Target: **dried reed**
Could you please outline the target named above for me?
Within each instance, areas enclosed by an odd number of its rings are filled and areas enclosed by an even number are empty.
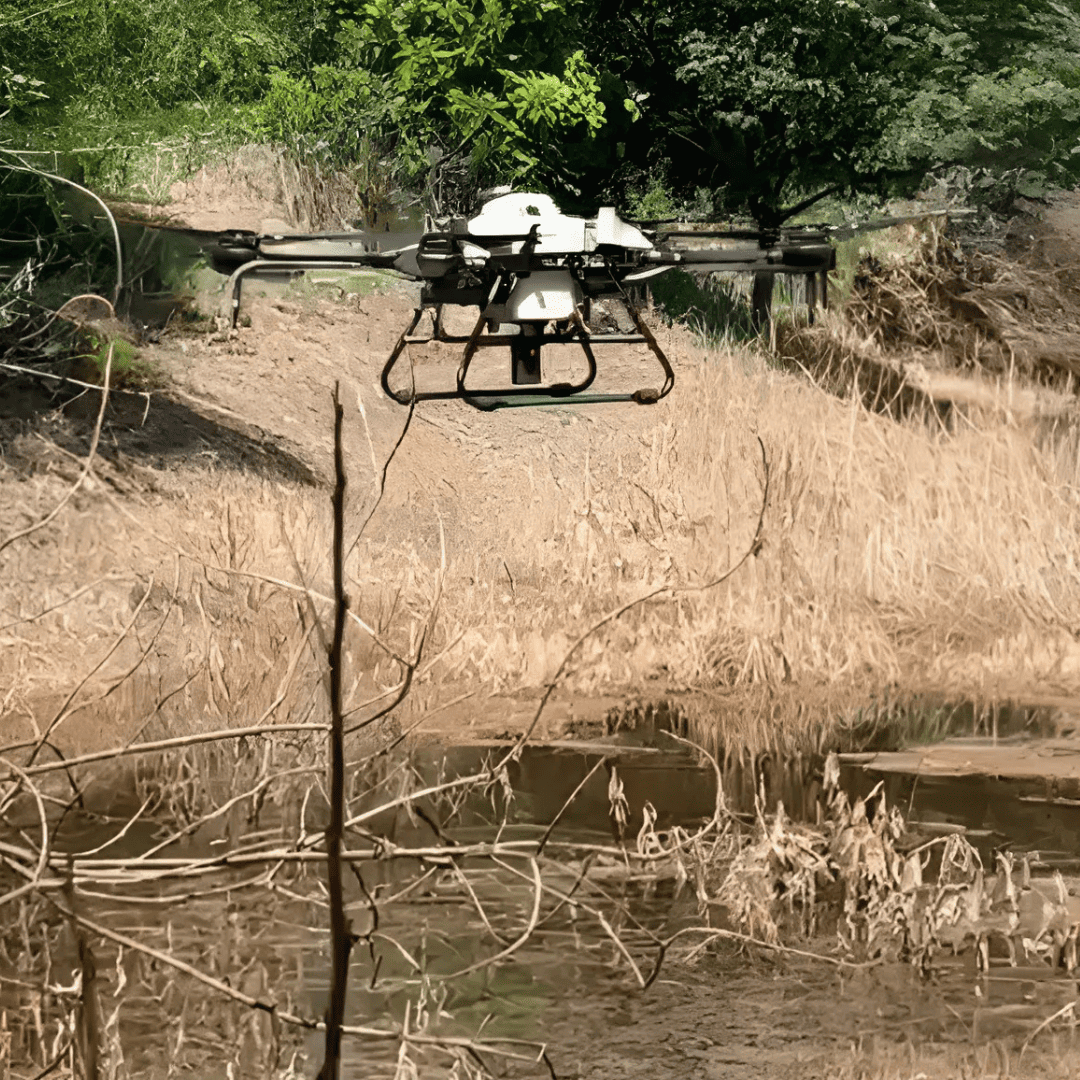
[[[866,255],[859,264],[846,303],[813,326],[789,324],[780,328],[777,344],[779,356],[834,392],[857,394],[869,408],[898,417],[921,411],[940,411],[950,404],[1025,412],[1024,383],[1068,391],[1068,397],[1045,392],[1025,407],[1054,415],[1075,415],[1071,394],[1080,363],[1075,336],[1080,324],[1080,307],[1075,298],[1075,268],[1028,265],[986,252],[967,253],[931,219],[920,229],[893,230],[903,235],[898,250]],[[1010,393],[993,392],[1003,382]]]

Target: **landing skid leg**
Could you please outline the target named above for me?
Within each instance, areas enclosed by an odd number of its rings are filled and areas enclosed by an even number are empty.
[[[401,335],[382,371],[381,378],[382,388],[387,395],[400,404],[407,405],[413,401],[415,394],[415,381],[411,380],[412,384],[408,393],[392,390],[389,384],[390,373],[406,346],[408,339],[419,324],[424,312],[424,307],[419,307],[414,310],[413,318]]]
[[[388,397],[402,405],[429,400],[461,400],[482,412],[503,408],[549,406],[555,405],[635,402],[641,404],[653,404],[668,394],[674,386],[674,372],[667,358],[635,307],[624,294],[623,299],[638,334],[618,336],[612,344],[645,343],[660,362],[665,378],[660,389],[645,387],[632,392],[583,394],[596,379],[598,368],[593,343],[605,344],[604,335],[592,336],[580,309],[575,309],[568,320],[574,332],[551,335],[536,334],[535,339],[501,336],[483,337],[487,320],[482,311],[465,345],[457,373],[455,390],[417,392],[414,380],[406,390],[392,390],[389,377],[427,309],[423,306],[415,310],[411,321],[402,334],[382,371],[381,384]],[[589,370],[582,381],[545,386],[538,383],[520,384],[540,374],[527,365],[515,367],[515,344],[518,352],[528,352],[528,362],[538,361],[543,344],[574,342],[581,345]],[[472,390],[465,385],[472,361],[480,348],[490,346],[510,347],[512,387],[502,390]],[[436,311],[436,328],[440,320]]]
[[[479,340],[487,321],[482,310],[480,316],[472,332],[464,350],[457,374],[457,391],[459,395],[469,401],[469,393],[466,389],[464,383],[471,362],[479,346]],[[477,408],[485,408],[478,404]]]
[[[637,391],[632,395],[634,400],[641,404],[652,404],[667,395],[674,386],[675,376],[669,361],[650,330],[641,318],[636,306],[626,297],[626,308],[639,334],[644,338],[647,345],[657,358],[665,374],[665,382],[659,390],[644,388]]]

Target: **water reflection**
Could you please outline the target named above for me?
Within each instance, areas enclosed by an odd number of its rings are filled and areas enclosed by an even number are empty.
[[[352,957],[347,1023],[394,1036],[346,1038],[345,1076],[391,1076],[400,1065],[400,1029],[445,1039],[553,1041],[565,1053],[568,1038],[611,1042],[610,1024],[653,1022],[636,1004],[636,970],[647,977],[658,956],[657,941],[698,920],[696,886],[681,887],[672,866],[646,873],[613,842],[608,785],[619,780],[630,811],[623,836],[632,851],[648,803],[660,829],[699,827],[716,808],[715,771],[657,732],[584,749],[527,747],[509,769],[510,800],[500,784],[478,785],[461,801],[447,792],[368,816],[348,837],[349,849],[365,852],[347,881],[347,910],[358,938]],[[173,956],[246,998],[275,1003],[278,1012],[317,1019],[325,1008],[329,967],[324,871],[314,852],[326,814],[319,785],[306,780],[253,814],[243,805],[137,862],[182,824],[139,820],[116,836],[126,819],[67,814],[55,850],[94,853],[95,865],[76,863],[77,912],[115,936],[88,935],[98,969],[106,1050],[117,1076],[311,1076],[322,1056],[322,1036],[235,1001],[171,966],[153,953]],[[992,977],[976,999],[967,959],[939,963],[932,1007],[913,968],[890,964],[849,981],[843,1006],[821,976],[804,974],[798,1015],[844,1015],[870,1030],[874,1014],[950,1038],[977,1020],[990,1035],[1000,1006],[1059,1007],[1076,985],[1047,971]],[[76,947],[73,928],[47,896],[61,897],[59,888],[7,904],[0,932],[0,1011],[7,1011],[13,1062],[29,1076],[69,1049]],[[886,797],[926,822],[963,815],[993,836],[1017,836],[1076,850],[1078,822],[1048,824],[1046,805],[1024,803],[1026,816],[1011,815],[1002,782],[972,777],[927,780],[893,776]],[[789,813],[813,820],[820,807],[820,759],[730,756],[718,762],[729,807],[749,816],[783,802]],[[459,775],[480,774],[503,748],[425,748],[354,777],[350,813],[356,818],[411,790]],[[697,1003],[734,1024],[733,976],[746,962],[733,949],[705,957],[716,977]],[[406,1049],[421,1075],[443,1075],[453,1061],[414,1042]],[[178,869],[185,860],[214,858],[227,850],[253,853],[244,867]],[[677,967],[648,992],[663,1002],[691,976]],[[765,968],[738,992],[761,1003],[775,981]],[[512,1075],[544,1075],[544,1066],[490,1058],[488,1065]],[[843,778],[851,795],[865,793],[876,779],[852,768]],[[536,841],[557,818],[551,844],[534,868]],[[22,883],[9,869],[0,869],[0,896]],[[757,1020],[748,1012],[731,1037],[745,1041]],[[215,797],[224,802],[233,776],[222,769]],[[1,838],[15,849],[32,836],[32,814],[25,834]],[[586,1036],[585,1015],[602,1019],[603,1030]],[[536,1056],[520,1044],[492,1042],[494,1046]],[[122,871],[111,860],[128,859],[119,886],[108,878]],[[115,939],[132,938],[144,951]]]
[[[462,805],[437,796],[372,817],[349,837],[348,847],[371,850],[372,858],[356,860],[346,901],[358,941],[352,957],[347,1024],[485,1041],[542,1040],[544,1017],[572,996],[604,991],[612,979],[632,985],[619,935],[647,935],[628,947],[647,971],[648,930],[666,925],[675,901],[674,883],[635,880],[627,861],[611,857],[600,886],[583,886],[583,852],[613,847],[606,795],[612,769],[622,778],[636,831],[646,799],[657,807],[660,824],[692,826],[711,815],[715,794],[712,774],[682,751],[665,754],[633,748],[608,755],[527,748],[509,770],[512,799],[498,786],[472,791]],[[320,827],[323,810],[316,785],[294,818],[295,799],[267,807],[245,827],[244,814],[218,819],[161,848],[181,824],[69,813],[57,833],[55,852],[75,854],[76,912],[113,936],[88,935],[97,967],[107,1054],[131,1076],[168,1076],[181,1071],[220,1073],[224,1062],[235,1076],[283,1075],[292,1066],[310,1076],[321,1055],[322,1036],[278,1021],[193,980],[154,954],[171,956],[248,998],[275,1002],[280,1012],[321,1017],[328,989],[328,920],[320,861],[288,861]],[[15,920],[0,936],[4,1004],[17,1020],[11,1059],[35,1071],[65,1049],[67,1016],[78,995],[34,985],[71,983],[78,948],[72,926],[49,900],[32,895],[6,908]],[[474,748],[417,751],[406,763],[416,787],[483,770],[490,751]],[[346,1076],[387,1076],[396,1068],[399,1040],[346,1039]],[[180,863],[270,846],[283,856],[230,871],[203,866],[183,871]],[[387,768],[366,791],[361,781],[349,810],[354,816],[387,801],[404,773]],[[536,866],[523,854],[559,815],[555,842]],[[499,838],[501,853],[457,854],[460,849]],[[563,804],[598,762],[605,759],[568,809]],[[397,858],[400,848],[419,845],[426,855]],[[5,873],[0,894],[18,883]],[[229,794],[222,776],[219,797]]]

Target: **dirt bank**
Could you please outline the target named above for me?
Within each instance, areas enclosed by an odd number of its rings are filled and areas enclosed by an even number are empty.
[[[149,395],[113,396],[92,475],[49,523],[4,548],[2,725],[9,740],[34,737],[55,722],[57,743],[72,749],[135,734],[184,732],[210,723],[300,719],[316,707],[321,654],[311,619],[328,587],[331,390],[339,383],[345,406],[351,536],[379,502],[349,558],[354,611],[349,700],[365,716],[389,700],[405,669],[391,655],[416,660],[416,678],[396,717],[442,734],[489,736],[522,729],[572,643],[606,613],[667,583],[675,587],[592,635],[573,657],[541,730],[548,736],[599,721],[613,702],[668,697],[685,703],[704,725],[746,742],[810,738],[880,695],[928,692],[981,700],[1051,695],[1059,705],[1080,697],[1077,441],[1070,423],[1051,431],[1000,413],[946,435],[919,422],[897,423],[773,369],[758,351],[706,352],[681,328],[657,327],[678,374],[675,392],[657,406],[611,405],[481,413],[456,403],[425,403],[411,416],[381,392],[378,372],[415,304],[415,287],[350,278],[263,296],[249,287],[240,328],[175,324],[140,353],[160,381]],[[4,537],[45,518],[77,480],[96,414],[97,395],[71,398],[11,379],[0,402],[0,520]],[[1045,258],[1076,252],[1077,199],[1070,196],[1031,225]],[[651,358],[644,348],[611,347],[602,355],[601,390],[651,384]],[[417,381],[434,385],[453,379],[456,346],[413,348]],[[719,588],[706,587],[736,563],[751,541],[767,488],[763,548]],[[502,378],[503,360],[484,357],[478,378]],[[284,670],[307,673],[278,701]],[[552,352],[550,363],[567,371],[577,358]]]

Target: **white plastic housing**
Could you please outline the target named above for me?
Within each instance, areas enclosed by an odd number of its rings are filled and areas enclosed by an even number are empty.
[[[640,250],[650,250],[653,246],[640,230],[618,218],[613,207],[604,207],[599,209],[596,221],[596,240],[597,244]]]
[[[517,280],[505,304],[505,320],[515,322],[559,320],[568,319],[583,298],[580,286],[568,270],[545,270],[533,272]]]
[[[534,225],[539,225],[536,252],[543,254],[562,254],[586,251],[585,219],[563,215],[550,196],[536,193],[513,193],[494,198],[483,206],[481,213],[468,222],[469,233],[475,238],[527,234]],[[521,249],[524,241],[517,241],[511,246],[515,252]]]

